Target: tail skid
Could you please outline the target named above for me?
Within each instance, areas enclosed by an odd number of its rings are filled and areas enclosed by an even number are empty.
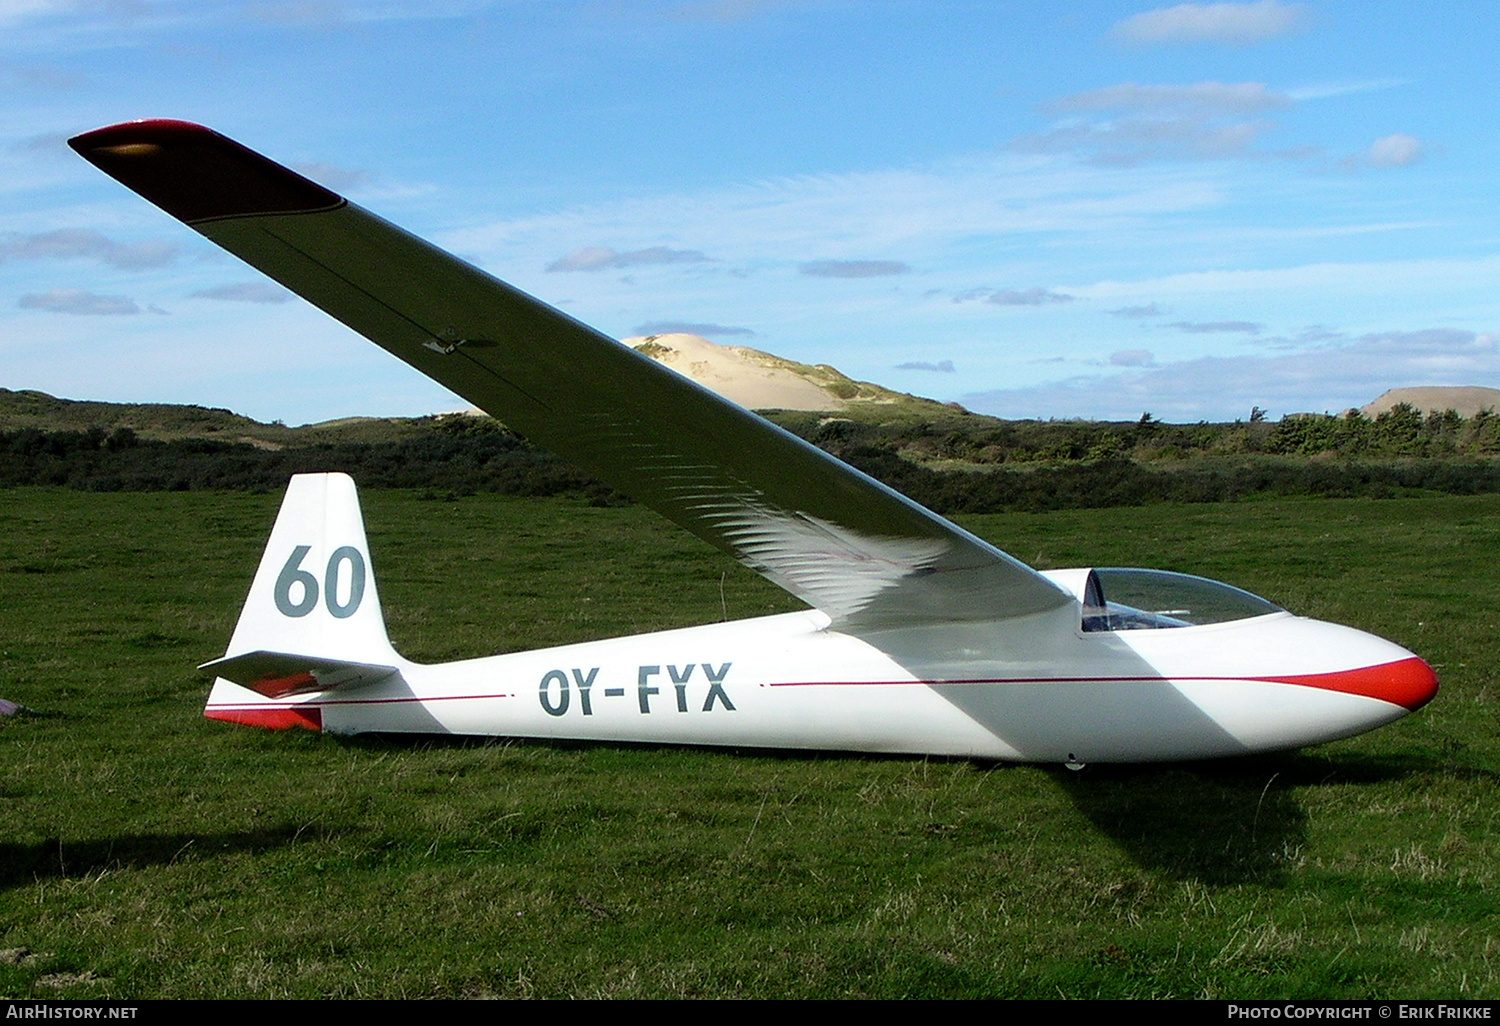
[[[225,657],[200,666],[219,675],[204,714],[211,718],[270,726],[321,726],[316,708],[300,713],[286,705],[288,699],[375,683],[399,672],[404,660],[392,649],[385,629],[354,481],[345,474],[309,474],[293,476]]]

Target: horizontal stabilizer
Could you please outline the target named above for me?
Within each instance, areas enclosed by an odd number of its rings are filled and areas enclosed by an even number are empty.
[[[270,698],[277,698],[342,688],[350,688],[375,683],[399,672],[395,666],[367,664],[336,659],[265,651],[256,651],[204,663],[199,669],[211,671],[218,676]]]

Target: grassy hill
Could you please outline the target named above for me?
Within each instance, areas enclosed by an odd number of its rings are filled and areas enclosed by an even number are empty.
[[[341,442],[388,442],[416,436],[423,431],[421,418],[347,418],[291,428],[280,422],[263,423],[225,409],[173,404],[129,404],[62,399],[34,390],[12,390],[0,388],[0,433],[31,429],[44,432],[100,430],[111,433],[125,427],[142,439],[169,441],[193,438],[248,444],[267,449]]]

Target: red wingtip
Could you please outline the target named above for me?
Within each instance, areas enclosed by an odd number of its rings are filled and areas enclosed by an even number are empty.
[[[69,145],[91,163],[176,217],[188,223],[242,216],[311,212],[334,209],[346,202],[335,193],[204,126],[180,120],[157,119],[127,122],[90,131],[70,139]]]
[[[119,143],[133,141],[143,132],[155,138],[171,136],[214,136],[218,134],[204,126],[195,123],[177,119],[138,119],[108,126],[82,133],[69,141],[70,146],[81,153],[90,148],[101,145],[114,145]]]

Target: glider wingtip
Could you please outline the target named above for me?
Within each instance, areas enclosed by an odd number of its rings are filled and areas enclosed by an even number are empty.
[[[85,132],[68,140],[70,147],[96,167],[184,222],[191,224],[234,217],[318,212],[339,208],[347,202],[341,196],[213,130],[193,122],[171,119],[145,119],[114,124]]]
[[[94,149],[131,143],[146,144],[174,138],[208,137],[223,137],[203,125],[184,120],[163,118],[146,118],[116,123],[80,133],[68,140],[70,146],[82,155]]]

